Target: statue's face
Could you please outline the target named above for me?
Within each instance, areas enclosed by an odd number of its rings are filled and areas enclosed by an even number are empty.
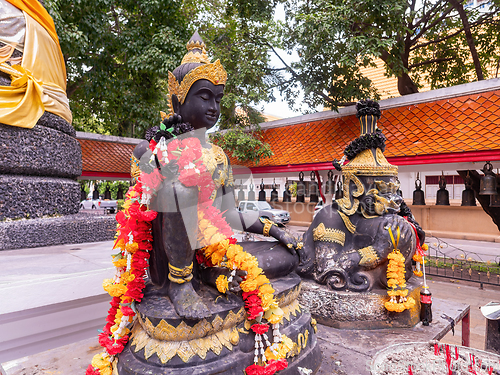
[[[215,125],[220,115],[220,102],[223,96],[224,85],[213,85],[210,81],[202,79],[195,82],[191,87],[182,105],[178,104],[178,108],[174,108],[175,112],[181,116],[184,122],[188,122],[196,129],[200,129],[204,128],[209,129]]]
[[[396,177],[367,177],[363,178],[360,178],[365,186],[366,193],[362,198],[360,203],[365,211],[368,215],[375,215],[394,214],[399,212],[402,201],[402,198],[397,194],[400,184]]]

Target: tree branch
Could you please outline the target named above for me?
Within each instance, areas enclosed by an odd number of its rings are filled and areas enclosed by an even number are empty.
[[[473,38],[468,18],[463,6],[459,1],[455,0],[447,0],[456,10],[458,12],[463,25],[464,31],[466,36],[466,40],[472,57],[476,73],[478,81],[484,80],[481,64],[479,58],[475,45],[474,38]]]
[[[439,63],[452,60],[455,58],[450,57],[448,58],[438,58],[424,61],[419,63],[413,64],[409,66],[409,69],[412,69],[420,66],[427,65],[435,63]]]

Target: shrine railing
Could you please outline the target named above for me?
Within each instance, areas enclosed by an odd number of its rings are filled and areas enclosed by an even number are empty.
[[[435,237],[429,237],[426,241],[429,247],[428,256],[426,259],[426,265],[425,269],[428,276],[437,276],[452,279],[473,282],[481,284],[494,285],[500,285],[500,254],[485,255],[470,251],[466,251],[457,246],[450,244],[443,240]]]

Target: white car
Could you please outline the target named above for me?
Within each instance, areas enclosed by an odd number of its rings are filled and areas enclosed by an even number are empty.
[[[272,208],[268,202],[264,201],[242,201],[239,203],[238,210],[241,212],[246,213],[250,211],[259,211],[259,216],[267,218],[273,221],[278,224],[287,224],[290,220],[290,215],[288,211],[277,209]]]
[[[87,200],[81,201],[80,205],[80,209],[95,209],[100,208],[101,201],[99,200],[93,200],[88,198]]]

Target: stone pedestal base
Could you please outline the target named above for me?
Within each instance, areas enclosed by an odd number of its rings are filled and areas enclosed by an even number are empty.
[[[417,302],[413,308],[400,313],[390,312],[385,309],[384,304],[389,298],[385,290],[373,290],[367,293],[341,292],[334,291],[313,281],[303,281],[299,301],[301,305],[307,307],[311,314],[319,323],[341,329],[374,329],[404,327],[413,327],[420,321],[420,281],[413,279],[406,283],[410,295]]]
[[[0,250],[9,250],[66,244],[70,243],[72,244],[113,240],[116,230],[116,224],[115,215],[74,214],[58,217],[20,220],[0,222]]]
[[[500,320],[494,320],[486,319],[486,327],[485,348],[487,351],[491,351],[495,353],[500,354]]]
[[[227,298],[208,286],[201,285],[198,293],[212,313],[212,317],[198,321],[187,321],[178,317],[169,299],[157,295],[155,286],[147,285],[143,302],[138,305],[138,318],[132,331],[131,338],[124,351],[119,355],[115,373],[120,375],[165,374],[232,374],[244,374],[244,369],[253,363],[254,355],[254,333],[249,330],[250,324],[247,320],[243,302],[240,296],[231,295]],[[280,332],[293,340],[294,346],[288,360],[289,367],[279,374],[300,374],[298,367],[308,368],[316,372],[321,362],[321,356],[316,338],[316,325],[309,314],[303,312],[298,303],[297,298],[300,291],[300,278],[295,274],[272,281],[276,297],[285,314]]]

